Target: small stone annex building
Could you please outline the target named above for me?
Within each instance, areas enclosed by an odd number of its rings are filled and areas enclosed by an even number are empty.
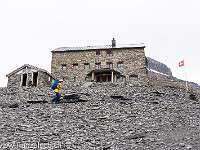
[[[98,83],[107,82],[113,83],[120,82],[131,82],[137,84],[147,85],[147,74],[145,54],[144,50],[145,46],[143,43],[139,44],[131,44],[117,45],[115,40],[113,37],[112,44],[113,45],[99,46],[73,47],[62,47],[52,50],[52,54],[51,71],[52,75],[59,79],[69,82],[82,82],[93,81]]]
[[[27,64],[26,64],[6,75],[7,78],[8,76],[8,80],[7,87],[10,87],[31,86],[39,87],[44,86],[50,86],[53,80],[55,79],[50,73],[43,69]]]

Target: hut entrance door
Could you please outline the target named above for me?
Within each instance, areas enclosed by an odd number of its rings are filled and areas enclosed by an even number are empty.
[[[27,74],[23,74],[22,81],[22,86],[26,86],[27,78]]]
[[[111,75],[104,75],[102,76],[97,76],[97,82],[103,83],[104,82],[111,82]]]
[[[33,86],[35,86],[36,88],[37,84],[38,74],[38,72],[34,72],[33,75]]]

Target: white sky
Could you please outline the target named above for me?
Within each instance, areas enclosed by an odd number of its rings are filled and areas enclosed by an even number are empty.
[[[45,69],[50,72],[51,60],[51,50],[59,47],[107,45],[111,44],[112,38],[115,38],[117,44],[131,44],[144,43],[146,46],[145,51],[146,55],[167,65],[172,71],[174,76],[181,79],[185,79],[185,74],[184,67],[178,68],[178,61],[185,60],[187,79],[200,84],[199,70],[200,64],[199,58],[200,52],[199,48],[200,36],[200,0],[0,0],[0,48],[1,52],[0,65],[0,87],[7,87],[7,79],[6,75],[25,64],[33,65]]]

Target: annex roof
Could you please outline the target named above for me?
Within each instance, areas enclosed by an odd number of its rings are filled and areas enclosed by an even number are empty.
[[[9,77],[14,74],[25,68],[30,68],[35,69],[39,71],[47,73],[47,74],[53,78],[54,78],[49,72],[43,69],[27,64],[24,64],[24,65],[18,68],[5,76],[8,77]]]
[[[80,51],[91,50],[106,49],[112,49],[127,48],[145,48],[145,47],[144,43],[139,43],[141,44],[119,44],[115,46],[110,45],[98,46],[93,46],[77,47],[63,47],[57,48],[51,51],[51,52],[55,52],[70,51]]]

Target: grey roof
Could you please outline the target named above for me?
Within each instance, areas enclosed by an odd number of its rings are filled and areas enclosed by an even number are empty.
[[[18,68],[10,73],[6,75],[6,77],[10,77],[12,75],[23,69],[27,67],[30,68],[35,69],[39,71],[45,72],[50,76],[53,78],[54,78],[49,72],[43,69],[27,64],[24,64],[24,65]]]
[[[141,44],[120,44],[113,47],[112,45],[95,46],[91,46],[79,47],[63,47],[57,48],[53,50],[52,51],[52,52],[67,51],[78,51],[91,50],[106,49],[112,49],[127,48],[145,48],[145,47],[144,43],[139,43]]]

